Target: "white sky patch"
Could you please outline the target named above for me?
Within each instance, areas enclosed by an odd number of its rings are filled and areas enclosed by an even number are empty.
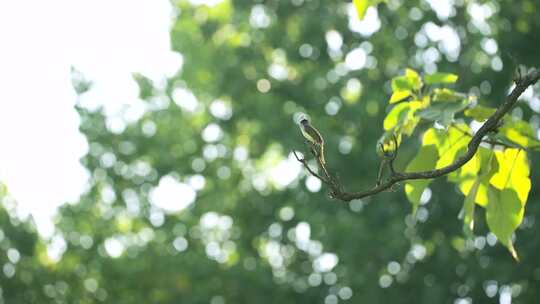
[[[336,51],[341,49],[341,48],[343,44],[343,40],[342,36],[338,31],[334,30],[329,30],[331,31],[326,32],[325,37],[329,48]]]
[[[263,255],[264,256],[268,259],[268,261],[273,268],[281,268],[283,265],[284,259],[280,252],[281,250],[281,245],[277,242],[273,240],[271,240],[265,244]]]
[[[313,262],[313,269],[319,272],[328,272],[332,270],[338,263],[338,258],[336,254],[332,253],[325,253],[317,257]]]
[[[294,181],[299,175],[302,170],[301,166],[292,153],[290,153],[287,159],[281,161],[274,167],[269,170],[270,178],[273,184],[279,189],[283,189]]]
[[[258,5],[253,6],[250,16],[250,23],[252,27],[259,28],[265,28],[269,26],[271,22],[271,18],[270,17],[266,12],[265,6],[260,4],[256,4]]]
[[[169,213],[173,213],[181,211],[194,202],[196,198],[196,193],[194,189],[187,184],[179,182],[172,176],[168,175],[161,178],[157,187],[153,188],[150,192],[149,197],[150,202],[155,206]]]
[[[61,259],[64,253],[67,248],[67,244],[64,238],[60,235],[54,235],[56,236],[52,237],[50,242],[47,246],[47,255],[52,261],[56,263],[57,262]]]
[[[415,259],[417,260],[421,260],[425,257],[427,252],[426,249],[423,245],[419,244],[414,244],[411,249],[410,251]]]
[[[188,247],[188,242],[184,237],[180,236],[178,238],[177,236],[173,242],[174,249],[175,248],[178,252],[182,252],[185,251]]]
[[[512,289],[508,286],[504,285],[500,287],[499,303],[502,304],[511,304],[512,302]]]
[[[366,64],[367,55],[364,49],[360,48],[357,48],[352,50],[346,55],[345,59],[345,63],[346,67],[350,70],[358,70],[364,68]]]
[[[230,216],[226,215],[222,215],[212,211],[206,213],[201,217],[200,221],[200,225],[205,229],[211,229],[216,228],[222,230],[228,230],[232,228],[233,224],[233,220]]]
[[[219,126],[220,125],[218,125],[214,123],[211,123],[203,129],[202,133],[202,137],[204,141],[209,142],[215,142],[223,138],[223,132]]]
[[[498,46],[496,40],[495,40],[492,38],[483,38],[481,42],[482,47],[485,52],[490,55],[494,55],[496,54],[498,50]]]
[[[213,228],[218,226],[219,220],[220,215],[218,213],[214,212],[206,212],[200,219],[200,224],[203,228],[208,229]]]
[[[172,95],[173,101],[179,106],[183,109],[189,112],[194,112],[198,109],[199,103],[197,99],[194,94],[190,91],[184,88],[180,87],[173,89]]]
[[[204,176],[199,174],[197,174],[189,177],[187,181],[188,185],[194,189],[194,190],[199,191],[205,188],[206,180]]]
[[[299,222],[296,227],[295,230],[295,238],[298,249],[299,248],[304,250],[308,248],[307,247],[309,243],[311,234],[311,230],[310,225],[306,222]]]
[[[423,30],[426,34],[429,39],[434,42],[438,42],[438,48],[447,56],[448,60],[453,61],[457,60],[461,49],[461,42],[458,34],[455,29],[450,26],[446,25],[440,27],[430,21],[423,26]]]
[[[322,185],[321,180],[313,176],[308,176],[305,183],[307,188],[310,192],[318,192],[321,188]]]
[[[436,13],[438,18],[443,21],[447,20],[450,16],[451,17],[455,16],[455,10],[454,5],[455,5],[453,0],[425,0],[428,2],[432,9]]]
[[[540,112],[540,102],[539,98],[535,96],[533,86],[529,86],[522,94],[519,98],[519,100],[523,100],[527,102],[533,111]],[[515,88],[515,84],[513,84],[508,90],[508,94]]]
[[[497,9],[495,5],[490,3],[481,4],[474,2],[470,2],[467,6],[467,11],[471,18],[472,24],[484,35],[491,35],[491,28],[487,21],[493,14],[497,12]]]
[[[190,0],[189,2],[194,5],[201,5],[214,6],[224,1],[222,0]]]
[[[249,155],[249,152],[247,148],[243,146],[239,146],[235,148],[233,153],[235,161],[241,162],[246,161]]]
[[[105,240],[104,245],[106,251],[109,256],[113,258],[117,258],[121,256],[125,249],[124,245],[121,241],[116,238],[109,238]]]
[[[231,118],[232,114],[232,110],[230,105],[224,101],[219,99],[216,99],[211,103],[210,108],[210,113],[215,117],[223,120],[227,120]]]
[[[122,118],[110,126],[120,131],[123,123],[139,118],[142,112],[137,97],[138,89],[131,76],[133,72],[139,72],[160,84],[164,83],[164,79],[174,75],[182,65],[182,56],[170,51],[169,29],[172,11],[168,0],[110,1],[56,0],[54,6],[63,9],[52,9],[51,2],[41,1],[0,1],[0,81],[2,88],[0,95],[0,145],[0,179],[6,183],[10,192],[19,201],[19,206],[32,214],[42,235],[50,236],[54,233],[50,218],[58,206],[68,201],[77,201],[78,197],[85,188],[88,174],[78,161],[87,151],[87,143],[78,131],[79,117],[73,108],[77,97],[71,85],[70,67],[74,66],[94,83],[94,88],[83,97],[84,104],[93,107],[104,105],[107,114],[118,115]],[[125,105],[135,106],[126,110]]]
[[[236,250],[236,246],[234,242],[229,239],[231,235],[229,231],[233,225],[233,219],[229,216],[210,211],[201,216],[200,221],[199,220],[201,230],[202,240],[205,245],[205,249],[207,256],[221,263],[225,263]]]
[[[281,63],[272,63],[268,68],[268,74],[273,78],[280,81],[283,81],[287,79],[289,75],[286,65]]]
[[[367,10],[363,20],[359,20],[357,12],[352,3],[347,4],[348,19],[349,21],[348,25],[351,31],[359,33],[364,36],[370,36],[376,32],[380,29],[381,25],[377,10],[373,7],[369,7]]]

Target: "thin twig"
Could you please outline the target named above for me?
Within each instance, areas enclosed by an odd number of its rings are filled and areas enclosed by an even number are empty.
[[[293,150],[293,153],[298,161],[303,164],[303,165],[308,171],[311,174],[323,182],[328,185],[331,185],[326,179],[322,177],[311,169],[307,162],[305,158],[300,158],[297,154],[295,150]]]

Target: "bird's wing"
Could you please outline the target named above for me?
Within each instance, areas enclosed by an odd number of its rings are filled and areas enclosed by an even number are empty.
[[[315,139],[307,132],[303,126],[300,127],[300,128],[303,136],[309,141],[313,143],[315,143]]]
[[[304,130],[303,131],[309,135],[313,141],[314,142],[318,144],[322,144],[323,143],[323,139],[321,135],[316,129],[311,126],[305,126]]]

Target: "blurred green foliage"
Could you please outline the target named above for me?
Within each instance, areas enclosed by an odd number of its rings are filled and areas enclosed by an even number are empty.
[[[441,180],[428,184],[430,196],[418,203],[414,216],[403,190],[345,203],[330,200],[324,190],[304,173],[289,151],[306,149],[294,120],[294,113],[307,112],[327,140],[327,162],[348,188],[362,190],[373,185],[377,175],[378,158],[375,145],[383,133],[383,118],[391,112],[392,80],[408,67],[422,73],[440,71],[460,76],[453,90],[478,95],[481,105],[496,107],[509,89],[514,68],[510,54],[523,64],[539,66],[540,60],[533,48],[539,43],[540,22],[533,1],[450,1],[440,10],[432,10],[431,1],[389,1],[368,12],[360,25],[351,3],[314,0],[268,1],[226,0],[212,7],[175,1],[176,17],[171,30],[172,47],[183,55],[184,65],[179,73],[162,86],[141,75],[134,76],[147,109],[143,117],[119,131],[111,127],[103,111],[80,108],[81,128],[89,143],[89,153],[81,160],[91,174],[89,189],[77,202],[63,206],[58,216],[56,234],[51,241],[40,240],[29,222],[17,220],[7,188],[1,187],[0,280],[2,302],[7,303],[355,303],[492,303],[512,297],[516,303],[534,303],[540,295],[540,242],[534,221],[539,214],[537,155],[530,154],[532,189],[515,245],[522,261],[517,264],[489,231],[484,208],[466,216],[476,218],[474,236],[463,235],[463,225],[457,218],[465,200],[458,189]],[[538,133],[538,98],[531,97],[511,113],[526,123],[524,134]],[[193,203],[181,211],[168,211],[156,205],[161,187],[184,190],[165,197],[176,203]],[[403,141],[397,166],[404,169],[418,152],[419,140]],[[485,172],[480,171],[478,182],[471,180],[473,192],[479,192]],[[76,84],[82,94],[92,86]],[[446,81],[449,77],[434,77],[429,81]],[[484,110],[467,114],[485,116]],[[60,252],[61,259],[54,260],[54,252]],[[480,155],[478,163],[487,163]]]

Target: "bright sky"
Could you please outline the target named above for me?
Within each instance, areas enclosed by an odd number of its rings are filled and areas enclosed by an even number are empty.
[[[78,131],[79,117],[73,107],[77,97],[71,85],[70,67],[74,66],[96,84],[85,105],[92,107],[102,104],[106,106],[107,114],[113,117],[118,114],[123,105],[136,103],[139,90],[131,77],[131,72],[139,72],[157,81],[173,75],[181,67],[182,59],[179,54],[171,52],[168,33],[172,14],[172,10],[168,0],[66,0],[38,1],[18,0],[0,2],[0,181],[6,183],[10,192],[20,204],[19,215],[32,214],[42,235],[52,235],[51,217],[56,207],[68,201],[74,202],[85,189],[88,174],[79,163],[79,158],[85,154],[88,148],[85,139]]]
[[[10,192],[18,202],[20,216],[32,215],[42,235],[49,236],[54,232],[51,217],[58,206],[67,202],[76,202],[87,185],[88,174],[78,161],[89,149],[85,139],[78,131],[79,118],[74,108],[77,97],[71,85],[70,69],[72,65],[94,84],[91,91],[81,96],[80,103],[90,109],[104,104],[109,128],[113,131],[121,131],[126,122],[137,120],[145,111],[144,104],[138,98],[138,88],[131,75],[135,71],[151,78],[158,87],[182,67],[182,55],[170,51],[169,29],[173,12],[169,0],[54,0],[50,1],[30,0],[0,1],[0,182],[6,183]],[[154,206],[166,212],[175,212],[195,201],[196,186],[181,183],[170,176],[165,176],[151,196]],[[353,6],[349,4],[350,29],[368,37],[381,27],[376,9],[369,8],[364,21],[358,21]],[[452,40],[453,29],[428,25],[424,28],[429,39],[442,42],[443,50],[448,55],[459,54],[459,41]],[[367,67],[369,51],[361,46],[346,55],[345,66],[351,70]],[[335,52],[339,52],[343,41],[340,33],[331,30],[326,36],[328,43]],[[293,175],[282,171],[283,166],[290,168],[290,163],[296,163],[290,155],[283,163],[270,171],[269,175],[299,176],[299,167]],[[197,105],[196,100],[177,90],[182,97],[182,107],[192,108]],[[220,130],[218,126],[209,125],[203,134],[210,141],[219,140],[211,136]],[[314,179],[308,179],[306,185],[310,191],[318,191],[321,185]],[[229,115],[218,102],[211,111],[215,115]],[[216,4],[219,0],[192,0],[193,3]],[[179,192],[192,195],[185,201],[178,201]],[[441,10],[443,17],[452,11]]]
[[[76,202],[87,185],[88,174],[78,161],[87,151],[88,145],[84,137],[78,132],[79,118],[74,108],[77,97],[72,87],[70,70],[72,65],[94,84],[91,91],[80,97],[80,103],[90,109],[104,104],[111,131],[121,131],[126,122],[136,120],[145,111],[138,97],[138,88],[130,73],[139,72],[159,83],[174,75],[182,65],[182,55],[170,51],[169,28],[173,12],[168,0],[64,0],[42,1],[20,0],[0,2],[0,121],[0,182],[6,183],[11,194],[17,200],[19,217],[32,215],[42,236],[52,236],[54,230],[51,219],[57,207],[66,202]],[[152,193],[151,200],[156,207],[166,212],[176,212],[195,200],[194,189],[167,176]],[[368,36],[380,27],[376,11],[370,8],[363,25],[352,18],[353,25],[365,30]],[[179,202],[176,198],[185,196],[186,191],[193,194],[189,201]],[[321,186],[309,180],[308,186],[311,191],[318,191]],[[284,175],[278,165],[270,174]],[[333,42],[341,39],[340,33],[333,33]],[[212,5],[219,1],[193,1]],[[283,162],[292,162],[291,157]]]

